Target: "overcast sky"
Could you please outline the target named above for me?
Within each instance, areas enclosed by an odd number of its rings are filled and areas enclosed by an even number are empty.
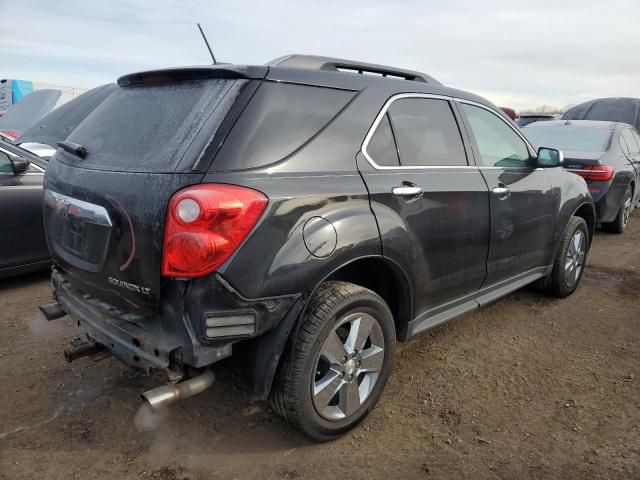
[[[90,87],[113,81],[120,75],[150,68],[211,63],[194,22],[202,23],[219,61],[257,65],[288,53],[305,53],[344,57],[425,71],[445,84],[480,94],[498,104],[523,109],[544,105],[563,106],[602,96],[640,96],[640,6],[636,0],[508,0],[338,1],[272,0],[263,2],[195,0],[118,0],[93,2],[89,0],[0,0],[0,77],[24,79],[67,86]]]

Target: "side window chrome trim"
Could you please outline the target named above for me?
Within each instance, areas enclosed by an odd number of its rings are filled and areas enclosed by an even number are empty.
[[[458,98],[454,98],[456,102],[467,104],[481,108],[493,114],[512,130],[518,136],[522,139],[528,148],[532,152],[536,152],[536,150],[530,143],[522,133],[516,129],[513,125],[508,122],[498,113],[491,108],[487,106],[480,103],[469,100]],[[497,168],[502,168],[501,166]]]
[[[361,147],[361,152],[374,169],[381,170],[406,170],[429,169],[477,169],[478,167],[474,165],[433,166],[382,166],[377,164],[370,156],[366,150],[381,121],[393,102],[400,99],[407,98],[423,98],[445,100],[449,102],[455,100],[453,97],[434,94],[410,93],[395,94],[387,100],[376,117],[365,138]],[[464,143],[461,131],[461,142]]]

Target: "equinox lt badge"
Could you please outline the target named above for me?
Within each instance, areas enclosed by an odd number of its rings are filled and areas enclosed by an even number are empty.
[[[108,283],[119,287],[124,288],[130,291],[138,293],[145,295],[149,295],[150,291],[150,288],[144,287],[131,283],[111,277],[108,277]]]

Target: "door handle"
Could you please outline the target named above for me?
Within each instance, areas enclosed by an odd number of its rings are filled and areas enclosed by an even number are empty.
[[[413,185],[414,186],[408,185],[401,186],[392,188],[392,194],[397,197],[413,197],[423,194],[423,188]]]
[[[505,186],[500,186],[492,188],[492,192],[502,199],[503,199],[507,198],[510,194],[511,193],[510,189]]]

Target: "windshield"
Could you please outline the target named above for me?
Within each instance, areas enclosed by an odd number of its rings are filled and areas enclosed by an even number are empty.
[[[601,152],[607,151],[612,132],[611,130],[605,129],[586,127],[573,127],[572,126],[540,126],[525,128],[523,131],[528,139],[537,146],[541,146],[570,151],[578,151]]]

